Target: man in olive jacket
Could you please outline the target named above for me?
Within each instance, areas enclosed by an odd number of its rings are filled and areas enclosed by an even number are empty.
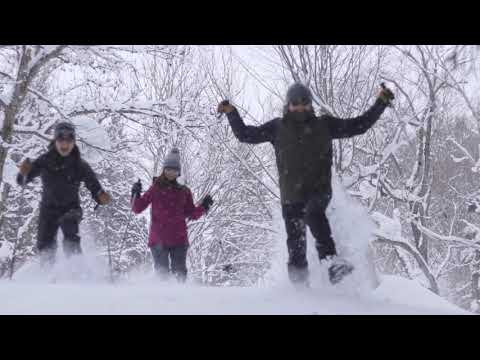
[[[348,138],[365,133],[379,118],[394,97],[390,90],[383,87],[375,103],[364,113],[358,117],[347,119],[336,118],[330,115],[316,116],[312,106],[312,95],[309,89],[301,83],[295,83],[288,89],[283,117],[274,119],[260,126],[247,126],[234,106],[226,100],[219,104],[217,112],[226,114],[234,134],[242,142],[252,144],[269,142],[274,146],[278,171],[282,208],[287,233],[288,267],[289,278],[295,284],[308,285],[308,264],[306,256],[306,226],[308,225],[316,241],[316,247],[320,261],[325,260],[329,262],[329,279],[335,285],[346,275],[353,271],[353,266],[346,261],[337,256],[336,250],[328,220],[325,213],[332,196],[331,177],[332,155],[332,139]]]

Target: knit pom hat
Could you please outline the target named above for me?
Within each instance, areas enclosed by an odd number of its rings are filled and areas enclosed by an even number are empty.
[[[166,157],[164,161],[163,167],[165,168],[169,168],[173,169],[178,170],[179,174],[181,171],[180,156],[179,149],[177,148],[173,148]]]
[[[312,94],[308,87],[307,87],[301,83],[297,82],[290,86],[288,90],[287,89],[286,100],[286,105],[293,102],[293,103],[298,102],[296,103],[311,104],[312,102]]]

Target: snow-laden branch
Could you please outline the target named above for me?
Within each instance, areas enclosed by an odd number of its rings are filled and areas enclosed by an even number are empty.
[[[419,197],[413,193],[407,190],[394,189],[387,181],[387,179],[380,179],[378,180],[382,187],[382,190],[386,192],[389,196],[396,200],[403,202],[418,202],[423,200]]]
[[[47,62],[61,54],[62,52],[69,45],[62,45],[58,46],[49,46],[50,51],[40,51],[39,54],[32,59],[29,64],[29,74],[27,78],[27,84],[29,84],[39,71]]]
[[[452,158],[454,162],[460,162],[466,159],[471,160],[474,165],[471,169],[472,171],[476,173],[480,171],[480,158],[476,161],[471,154],[460,144],[452,137],[448,137],[447,140],[451,142],[459,148],[466,156],[467,157],[459,158],[454,158],[452,154]],[[479,148],[480,150],[480,146],[479,144]]]
[[[473,248],[477,250],[480,250],[480,245],[472,242],[471,240],[454,236],[447,236],[438,234],[431,230],[423,226],[423,225],[416,221],[412,221],[418,228],[422,233],[432,238],[443,242],[452,243],[450,242],[462,244],[466,247]]]
[[[251,170],[249,165],[241,158],[239,157],[237,153],[230,148],[226,143],[226,142],[219,138],[218,136],[218,139],[222,144],[233,156],[237,158],[237,159],[242,165],[251,175],[255,177],[255,179],[267,189],[275,198],[279,199],[279,198],[278,194],[269,188],[264,182],[255,172]]]
[[[118,115],[132,114],[141,115],[149,117],[163,117],[166,119],[175,123],[182,128],[198,128],[198,125],[189,125],[187,122],[194,119],[192,115],[191,119],[186,115],[180,118],[170,113],[170,110],[174,104],[167,101],[163,102],[146,102],[128,105],[121,103],[114,103],[101,107],[93,107],[83,106],[79,109],[70,111],[67,115],[69,117],[73,117],[92,114],[98,114],[102,113],[109,114],[120,114]]]
[[[220,222],[230,222],[237,223],[244,226],[257,228],[263,230],[274,233],[278,233],[277,232],[273,227],[270,227],[262,226],[256,223],[228,218],[223,219],[221,218],[215,218],[215,221]],[[198,224],[206,222],[207,221],[197,221],[194,223]]]
[[[0,71],[0,76],[2,76],[8,79],[13,81],[15,80],[14,77],[9,74],[8,74],[4,72]]]
[[[49,138],[43,134],[42,134],[37,131],[32,130],[28,130],[14,129],[13,132],[14,134],[33,135],[38,137],[48,142],[52,140],[53,139]]]
[[[474,163],[476,162],[472,155],[469,153],[467,149],[460,144],[451,136],[449,136],[446,140],[451,142],[459,148],[466,156],[469,159]]]
[[[90,108],[83,106],[79,109],[71,111],[68,115],[68,117],[73,117],[93,114],[104,113],[135,114],[145,115],[149,116],[160,115],[164,115],[165,114],[157,112],[150,108],[144,106],[138,107],[133,105],[129,106],[122,104],[114,105],[116,104],[110,104],[112,105],[97,108],[95,107]],[[152,104],[152,106],[157,105],[164,105],[162,104]]]
[[[43,95],[38,91],[30,87],[27,87],[27,90],[36,96],[41,100],[45,102],[51,106],[52,108],[56,110],[58,114],[59,114],[66,120],[68,120],[68,118],[60,108],[60,107],[53,103],[53,101],[52,101]]]
[[[48,142],[50,142],[54,139],[48,137],[45,135],[39,132],[34,130],[20,129],[17,128],[13,130],[13,134],[33,135],[42,139]],[[81,138],[78,138],[77,141],[87,146],[103,152],[116,153],[118,150],[117,151],[106,149],[90,143]],[[9,143],[10,147],[12,147],[11,143],[10,145]],[[1,135],[1,130],[0,133]]]
[[[407,101],[411,111],[416,120],[415,125],[417,126],[419,125],[416,125],[421,123],[421,121],[416,114],[415,109],[413,102],[410,97],[399,83],[395,80],[391,78],[389,78],[381,74],[380,78],[386,81],[393,83],[398,90],[402,93]],[[401,120],[404,122],[406,121]]]
[[[448,246],[447,253],[442,263],[438,266],[437,270],[434,275],[437,280],[442,274],[447,264],[450,259],[452,251],[452,248],[454,248],[454,246]]]
[[[404,240],[393,240],[387,237],[378,229],[375,233],[376,237],[375,241],[379,243],[383,243],[399,247],[405,250],[413,256],[420,267],[423,273],[429,282],[430,286],[430,290],[438,294],[439,292],[438,285],[434,276],[431,270],[421,254],[413,247],[409,243]]]

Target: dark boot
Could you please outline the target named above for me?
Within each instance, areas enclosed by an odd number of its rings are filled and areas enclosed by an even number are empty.
[[[158,244],[150,248],[154,264],[154,268],[157,275],[162,281],[168,279],[169,273],[169,253],[168,248]]]
[[[41,268],[51,268],[54,264],[56,259],[57,243],[56,238],[58,230],[57,215],[55,211],[42,207],[40,210],[37,239],[37,243],[36,245],[40,262]]]
[[[63,247],[64,253],[67,258],[76,255],[82,254],[82,250],[80,244],[80,237],[76,236],[73,236],[69,238],[65,238],[63,242]]]
[[[283,214],[287,235],[288,263],[288,273],[290,281],[296,286],[308,286],[309,271],[308,270],[308,264],[306,256],[307,247],[306,236],[306,227],[304,219],[304,204],[290,204],[283,206]]]
[[[43,270],[47,270],[51,269],[54,265],[56,260],[56,247],[51,247],[49,248],[40,250],[39,253],[39,258],[40,266]]]
[[[179,283],[183,283],[186,281],[187,275],[186,259],[187,257],[188,245],[184,245],[186,246],[173,247],[170,249],[171,265],[171,270],[176,279]]]
[[[309,273],[308,266],[303,267],[299,267],[289,264],[288,265],[288,272],[289,278],[292,283],[294,286],[299,288],[306,287],[308,288],[310,286],[309,279]]]
[[[62,215],[59,222],[61,228],[64,235],[63,248],[66,257],[69,257],[73,255],[78,255],[82,253],[80,242],[81,239],[79,235],[79,223],[80,223],[82,214],[81,209],[73,209]]]

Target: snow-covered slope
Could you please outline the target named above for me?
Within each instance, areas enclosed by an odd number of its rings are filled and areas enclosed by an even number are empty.
[[[464,312],[459,308],[445,299],[428,290],[415,281],[396,276],[382,276],[382,281],[379,287],[374,292],[374,296],[377,298],[393,304],[403,304],[411,307],[429,309],[429,311],[441,313],[445,312],[448,313]]]
[[[302,291],[295,291],[289,286],[284,286],[267,288],[203,287],[190,284],[185,285],[162,283],[149,279],[114,285],[97,283],[86,284],[70,282],[52,284],[37,282],[12,281],[4,280],[0,281],[0,314],[326,314],[330,315],[337,314],[467,314],[465,312],[411,281],[392,277],[387,279],[369,297],[346,295],[338,291],[319,289],[310,289]]]

